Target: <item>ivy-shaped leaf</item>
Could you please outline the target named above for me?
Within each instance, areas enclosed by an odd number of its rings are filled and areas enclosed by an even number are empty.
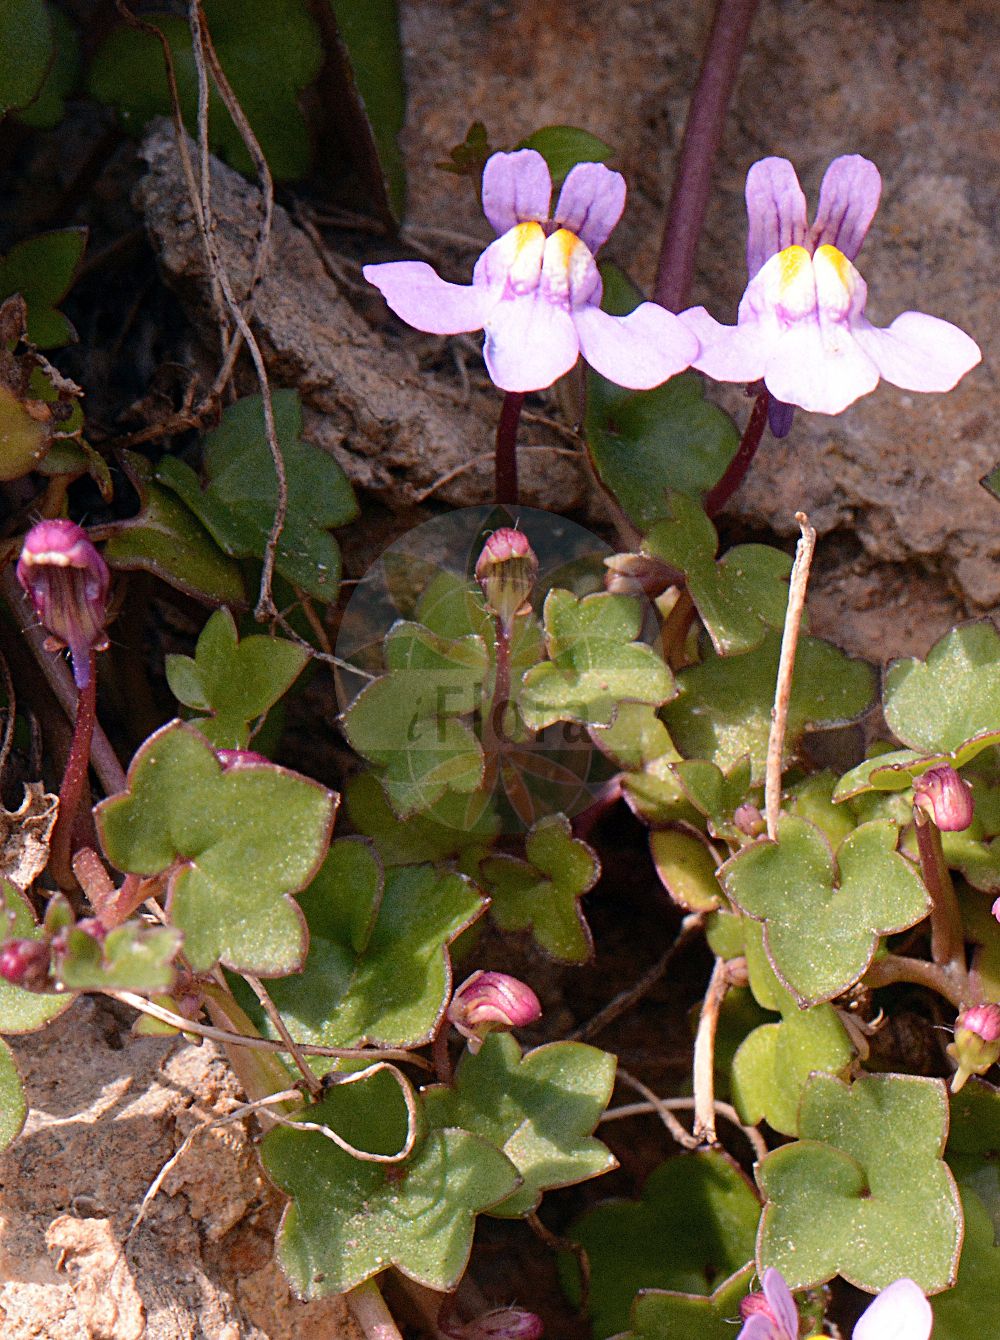
[[[674,694],[673,675],[652,648],[636,640],[641,632],[642,606],[630,596],[602,593],[577,598],[570,591],[554,588],[546,598],[544,608],[545,641],[550,660],[527,671],[522,680],[518,706],[525,723],[535,731],[561,720],[600,726],[612,724],[620,703],[633,702],[659,706]]]
[[[898,832],[892,823],[873,821],[852,831],[833,854],[824,833],[806,820],[788,815],[779,821],[777,841],[763,839],[741,850],[720,869],[719,881],[736,906],[764,925],[764,944],[780,982],[804,1005],[832,999],[860,978],[870,963],[881,935],[907,928],[928,915],[929,895],[915,868],[896,851]]]
[[[166,678],[175,697],[186,706],[212,715],[196,719],[192,722],[218,748],[245,749],[249,743],[251,723],[262,717],[285,694],[310,659],[307,650],[289,641],[255,634],[238,640],[236,624],[228,609],[219,609],[208,619],[197,641],[194,658],[176,654],[166,655]]]
[[[678,749],[688,758],[708,759],[725,771],[745,755],[751,759],[753,783],[763,780],[780,648],[780,635],[768,631],[760,647],[741,656],[719,657],[710,653],[702,663],[683,669],[677,676],[678,695],[662,709],[664,720]],[[855,719],[869,707],[874,693],[874,674],[869,664],[851,659],[830,644],[805,635],[800,640],[791,690],[785,746],[786,763],[792,761],[805,731],[824,729]]]
[[[430,809],[401,820],[391,807],[382,785],[372,773],[359,773],[349,780],[345,788],[345,801],[351,822],[358,832],[371,839],[384,865],[400,865],[442,861],[457,857],[470,848],[491,847],[500,829],[499,817],[492,806],[482,806],[479,795],[467,796],[448,792]]]
[[[414,1047],[430,1040],[448,1002],[453,979],[447,946],[484,911],[487,904],[471,881],[461,875],[424,866],[393,867],[382,873],[379,862],[367,844],[337,841],[311,885],[297,897],[309,927],[309,951],[302,971],[270,983],[270,993],[295,1036],[305,1042],[331,1046],[357,1046],[366,1041],[377,1045]]]
[[[79,79],[80,67],[79,41],[74,25],[63,11],[52,6],[47,6],[51,23],[54,51],[47,62],[46,72],[40,87],[30,103],[18,108],[15,119],[35,129],[52,129],[59,125],[65,113],[65,100],[73,91]],[[21,54],[23,47],[19,47],[17,55]],[[0,44],[6,40],[0,35]],[[22,42],[24,34],[18,34]]]
[[[205,602],[240,607],[246,605],[246,595],[239,565],[225,554],[194,514],[171,492],[154,481],[152,464],[138,453],[124,452],[123,467],[139,496],[140,508],[136,516],[100,528],[99,535],[108,539],[103,551],[107,562],[115,569],[148,571],[185,593]]]
[[[475,635],[448,640],[415,623],[401,622],[392,627],[385,643],[385,658],[389,673],[366,686],[343,715],[344,733],[354,750],[383,769],[383,783],[393,807],[402,818],[430,807],[448,791],[469,794],[483,782],[485,763],[481,744],[463,717],[470,717],[482,703],[490,663],[484,641]]]
[[[87,228],[70,228],[41,234],[16,244],[0,261],[0,301],[16,293],[22,294],[28,309],[27,338],[42,349],[55,348],[75,340],[76,332],[66,317],[54,308],[69,289],[86,244],[88,232]]]
[[[205,17],[219,60],[257,138],[273,174],[278,178],[296,178],[306,174],[310,161],[309,138],[297,97],[320,72],[322,50],[316,26],[302,0],[204,0]],[[117,106],[125,126],[137,132],[154,116],[171,114],[171,100],[158,38],[122,25],[108,36],[91,62],[90,90],[98,100]],[[163,13],[146,15],[166,37],[173,54],[181,108],[189,133],[197,133],[197,79],[187,21]],[[241,136],[212,87],[209,111],[209,145],[240,171],[250,175],[255,169]]]
[[[567,1235],[587,1249],[591,1270],[590,1309],[596,1340],[627,1329],[632,1300],[639,1289],[658,1288],[708,1296],[751,1258],[760,1209],[758,1199],[736,1164],[721,1152],[709,1151],[671,1158],[648,1177],[640,1201],[609,1201],[585,1213],[572,1224]],[[568,1262],[563,1261],[564,1280],[573,1296],[576,1277]]]
[[[817,1074],[806,1085],[799,1113],[801,1140],[772,1151],[757,1167],[757,1180],[767,1198],[758,1236],[757,1268],[779,1268],[793,1290],[822,1283],[838,1273],[861,1288],[875,1293],[902,1276],[913,1278],[926,1293],[935,1293],[953,1284],[962,1240],[962,1216],[958,1192],[942,1156],[948,1121],[948,1099],[942,1081],[903,1075],[864,1075],[848,1086],[833,1076]]]
[[[35,1031],[67,1009],[74,999],[71,995],[28,991],[0,978],[0,1031],[9,1034]],[[36,925],[27,896],[8,880],[0,876],[0,942],[9,939],[43,939],[42,929]]]
[[[519,1184],[515,1167],[494,1145],[461,1129],[431,1130],[404,1162],[390,1165],[357,1159],[317,1132],[301,1132],[281,1126],[267,1134],[260,1151],[267,1175],[291,1197],[277,1234],[277,1255],[298,1296],[309,1299],[344,1293],[391,1265],[430,1288],[446,1292],[456,1286],[470,1254],[476,1215],[507,1198]],[[403,1148],[407,1118],[376,1075],[366,1081],[331,1086],[321,1101],[300,1114],[304,1119],[325,1124],[368,1152],[391,1153]]]
[[[487,1037],[478,1053],[464,1052],[457,1068],[453,1087],[435,1086],[424,1093],[427,1118],[431,1128],[461,1127],[483,1138],[503,1152],[515,1166],[523,1181],[514,1194],[491,1209],[490,1213],[502,1217],[519,1217],[535,1211],[545,1190],[573,1185],[617,1168],[617,1160],[593,1132],[610,1099],[614,1085],[615,1057],[585,1044],[555,1042],[523,1054],[512,1035],[496,1033]]]
[[[647,535],[642,549],[685,575],[687,589],[720,657],[749,651],[761,643],[766,628],[782,629],[786,613],[791,557],[770,545],[752,544],[736,546],[717,561],[718,537],[715,527],[696,500],[675,490],[667,493],[668,520],[659,521]]]
[[[1000,1269],[1000,1248],[996,1245],[993,1220],[985,1204],[972,1186],[960,1178],[960,1194],[965,1229],[956,1282],[953,1288],[934,1298],[934,1340],[980,1340],[986,1320],[996,1314],[998,1273]]]
[[[40,91],[52,56],[52,32],[48,7],[44,0],[8,0],[0,9],[0,118],[11,109],[28,106]]]
[[[594,851],[584,842],[573,837],[569,820],[562,813],[545,817],[533,826],[525,840],[526,861],[506,854],[486,858],[478,868],[491,898],[490,915],[503,931],[530,930],[537,944],[558,960],[576,963],[586,962],[592,954],[592,938],[578,900],[595,885],[600,873],[600,863]]]
[[[751,1262],[722,1282],[709,1297],[654,1289],[641,1290],[636,1297],[631,1313],[631,1330],[619,1340],[733,1340],[734,1320],[739,1314],[739,1303],[749,1292],[755,1276],[755,1265]]]
[[[156,469],[156,479],[176,493],[204,525],[225,553],[237,558],[263,558],[274,519],[278,496],[274,465],[266,438],[261,397],[256,395],[243,398],[224,410],[219,427],[204,438],[204,489],[192,469],[173,455],[162,458]],[[298,393],[290,389],[271,392],[277,438],[284,462],[288,492],[288,517],[276,550],[275,570],[290,583],[323,602],[337,599],[341,566],[340,548],[329,531],[354,519],[359,513],[351,485],[332,455],[302,439],[302,411]],[[276,15],[268,16],[268,31],[279,22]]]
[[[27,1117],[27,1103],[20,1077],[12,1051],[6,1042],[0,1037],[0,1151],[7,1147],[19,1134]]]
[[[174,721],[153,734],[138,750],[128,771],[128,791],[101,802],[95,812],[102,844],[109,859],[120,870],[149,876],[170,870],[168,911],[171,923],[184,932],[184,951],[194,971],[206,971],[219,961],[230,967],[269,976],[297,970],[306,950],[304,919],[291,895],[306,886],[326,853],[338,797],[310,779],[270,765],[256,764],[224,772],[211,744],[194,727]]]
[[[772,1128],[791,1137],[799,1134],[798,1115],[801,1095],[812,1072],[843,1074],[853,1059],[853,1048],[835,1009],[827,1003],[803,1009],[780,984],[764,953],[760,928],[745,922],[745,952],[751,989],[759,1005],[781,1015],[780,1022],[767,1022],[749,1033],[736,1051],[731,1067],[732,1098],[743,1120],[751,1125],[766,1119]]]
[[[964,1192],[971,1189],[986,1209],[992,1224],[992,1245],[1000,1247],[1000,1091],[979,1078],[973,1078],[965,1084],[958,1094],[950,1094],[951,1116],[946,1158]]]
[[[595,744],[618,766],[624,769],[641,769],[656,760],[679,761],[681,757],[674,748],[668,732],[653,705],[639,703],[624,703],[619,706],[613,722],[607,727],[591,727],[590,734]]]
[[[70,990],[97,990],[112,989],[156,993],[168,991],[174,985],[175,975],[174,960],[181,947],[182,935],[178,929],[168,926],[149,926],[135,922],[129,922],[109,932],[102,943],[84,931],[72,928],[66,933],[66,952],[58,956],[56,974],[61,985]]]
[[[990,622],[978,622],[955,628],[938,641],[923,662],[915,658],[895,662],[886,673],[883,698],[886,721],[895,735],[909,748],[934,753],[953,751],[984,734],[991,737],[987,743],[996,743],[1000,718],[1000,636]]]

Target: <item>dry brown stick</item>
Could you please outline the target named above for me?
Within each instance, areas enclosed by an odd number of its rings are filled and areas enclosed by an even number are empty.
[[[0,743],[0,786],[2,786],[3,779],[12,744],[16,718],[16,696],[14,683],[6,657],[0,652],[0,678],[2,678],[6,698],[5,717],[2,745]]]
[[[298,1044],[292,1037],[283,1018],[262,981],[251,973],[243,972],[243,977],[256,995],[268,1018],[284,1044],[299,1070],[303,1081],[314,1099],[322,1090],[322,1084],[308,1064]]]
[[[599,1119],[599,1124],[643,1115],[658,1115],[661,1108],[673,1111],[692,1110],[695,1102],[694,1098],[677,1097],[673,1098],[660,1098],[656,1104],[648,1101],[620,1105],[606,1110]],[[758,1129],[742,1122],[736,1109],[729,1103],[715,1099],[715,1111],[742,1131],[758,1159],[762,1159],[769,1151],[766,1142]]]
[[[702,1006],[695,1042],[693,1072],[694,1102],[694,1119],[693,1136],[695,1145],[714,1145],[717,1141],[715,1126],[714,1065],[715,1041],[720,1009],[730,983],[726,961],[717,956]]]
[[[616,1079],[639,1093],[652,1107],[676,1143],[687,1149],[692,1149],[698,1146],[699,1140],[683,1126],[670,1109],[657,1094],[630,1072],[619,1064],[616,1074]]]
[[[782,767],[785,738],[797,647],[803,614],[811,564],[816,542],[816,530],[809,525],[806,513],[798,512],[796,517],[801,533],[790,578],[788,602],[782,638],[766,763],[765,792],[765,807],[768,839],[776,840],[781,801]]]

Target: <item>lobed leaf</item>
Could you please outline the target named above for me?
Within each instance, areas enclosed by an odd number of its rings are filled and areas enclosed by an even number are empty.
[[[642,1289],[636,1297],[631,1313],[631,1330],[619,1340],[733,1340],[734,1319],[739,1316],[739,1303],[749,1292],[755,1276],[754,1263],[750,1262],[719,1285],[710,1296],[703,1296],[653,1289]]]
[[[905,745],[922,752],[945,753],[958,750],[981,735],[991,736],[987,743],[997,743],[1000,714],[1000,635],[989,622],[971,623],[951,630],[933,646],[924,662],[916,658],[894,662],[885,675],[884,710],[888,726]]]
[[[22,1083],[13,1054],[8,1044],[0,1036],[0,1151],[6,1148],[18,1135],[23,1127],[28,1111],[27,1102]]]
[[[74,999],[70,994],[28,991],[0,978],[0,1031],[9,1034],[35,1031],[67,1009]],[[16,938],[38,940],[43,938],[42,930],[36,923],[26,895],[6,878],[0,877],[0,924],[3,928],[3,939]]]
[[[69,289],[86,245],[88,230],[82,226],[43,233],[16,244],[0,261],[0,301],[18,292],[24,299],[28,307],[27,338],[41,348],[52,349],[76,340],[74,328],[56,306]]]
[[[109,932],[102,944],[84,931],[70,928],[66,936],[66,953],[59,956],[57,971],[60,984],[69,990],[127,990],[148,993],[166,992],[173,986],[176,975],[174,961],[181,948],[182,936],[178,928],[167,926],[149,926],[136,922],[129,922]]]
[[[0,9],[0,118],[11,109],[27,107],[41,90],[52,55],[52,29],[48,7],[44,0],[8,0]]]

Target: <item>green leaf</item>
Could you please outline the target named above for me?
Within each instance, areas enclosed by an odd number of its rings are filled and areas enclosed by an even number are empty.
[[[0,978],[0,1027],[3,1033],[10,1034],[35,1031],[67,1009],[74,999],[71,995],[28,991]],[[0,877],[0,924],[4,929],[3,939],[13,938],[38,940],[43,938],[42,929],[37,926],[29,903],[25,894],[8,880]]]
[[[600,873],[600,863],[594,851],[584,842],[573,837],[570,823],[564,814],[556,814],[540,819],[531,829],[525,840],[526,861],[506,854],[486,858],[478,867],[491,899],[491,917],[504,932],[530,930],[537,944],[555,958],[565,962],[580,963],[589,960],[593,951],[592,938],[578,900],[595,885]]]
[[[40,466],[52,442],[52,424],[47,418],[36,416],[22,400],[5,387],[0,386],[0,481],[14,480],[22,477]]]
[[[985,1208],[992,1222],[992,1245],[1000,1245],[1000,1091],[978,1078],[971,1078],[957,1094],[950,1094],[951,1119],[946,1157],[964,1193],[968,1189],[974,1192]]]
[[[467,794],[476,790],[484,779],[484,752],[470,725],[461,718],[471,715],[482,704],[490,660],[483,639],[474,635],[453,639],[442,638],[417,623],[401,622],[394,625],[385,641],[385,659],[390,673],[366,685],[342,717],[345,736],[356,751],[383,770],[383,783],[392,806],[402,818],[430,807],[448,791]]]
[[[763,781],[780,647],[780,635],[768,632],[760,647],[744,655],[722,658],[710,653],[702,663],[686,668],[677,675],[678,694],[663,710],[664,721],[679,750],[687,757],[710,760],[725,771],[745,755],[751,758],[753,783]],[[805,635],[799,643],[789,707],[785,747],[786,764],[794,757],[804,733],[845,723],[861,715],[873,701],[874,673],[867,663],[851,659],[830,644]]]
[[[958,626],[937,642],[923,662],[915,658],[895,662],[885,675],[884,710],[888,726],[905,745],[923,752],[947,752],[957,749],[985,732],[995,737],[988,742],[994,744],[1000,712],[1000,636],[990,623],[980,622]]]
[[[755,1275],[755,1265],[751,1262],[726,1280],[708,1297],[653,1289],[639,1291],[632,1308],[631,1329],[621,1340],[733,1340],[735,1319],[739,1314],[739,1303],[748,1294]]]
[[[520,1217],[535,1211],[545,1190],[572,1185],[598,1176],[617,1167],[617,1161],[604,1144],[592,1134],[612,1095],[616,1062],[614,1056],[585,1044],[557,1042],[540,1047],[523,1055],[517,1041],[509,1034],[489,1034],[478,1053],[464,1052],[458,1066],[453,1087],[435,1086],[424,1093],[427,1120],[432,1128],[460,1127],[481,1137],[502,1151],[515,1166],[523,1181],[514,1194],[489,1211],[499,1217]]]
[[[0,1151],[7,1147],[19,1134],[27,1117],[27,1103],[20,1077],[12,1051],[6,1042],[0,1037]]]
[[[779,821],[777,842],[761,839],[739,852],[722,867],[719,877],[724,890],[736,906],[764,925],[764,943],[779,980],[804,1005],[832,999],[860,978],[870,963],[881,935],[907,928],[928,915],[929,895],[915,868],[896,851],[897,831],[893,824],[878,820],[858,827],[846,837],[834,855],[823,833],[806,820],[788,815]]]
[[[549,168],[554,188],[558,189],[573,166],[582,162],[603,162],[614,155],[612,148],[602,140],[583,129],[566,125],[553,125],[539,129],[516,145],[515,149],[532,149],[541,154]]]
[[[995,1244],[994,1222],[984,1203],[972,1186],[960,1179],[960,1191],[965,1230],[955,1287],[934,1298],[934,1340],[981,1340],[988,1318],[996,1314],[998,1273],[1000,1269],[1000,1248]]]
[[[949,1109],[942,1081],[903,1075],[865,1075],[848,1085],[827,1074],[811,1077],[803,1094],[798,1123],[803,1139],[773,1151],[757,1166],[757,1179],[767,1198],[758,1239],[758,1269],[779,1268],[792,1290],[822,1283],[838,1273],[864,1290],[879,1291],[901,1276],[913,1278],[925,1292],[935,1293],[954,1282],[962,1236],[961,1207],[953,1179],[942,1159]]]
[[[0,8],[0,118],[12,108],[26,107],[38,95],[46,76],[52,56],[52,30],[48,7],[44,0],[7,0]]]
[[[448,948],[452,941],[484,912],[487,903],[466,877],[424,866],[394,867],[384,872],[384,890],[377,860],[366,844],[351,843],[348,853],[338,841],[309,888],[298,896],[309,930],[309,952],[301,972],[270,983],[269,991],[295,1037],[314,1044],[344,1047],[368,1042],[380,1045],[414,1047],[431,1040],[451,993],[452,977]]]
[[[345,788],[345,800],[351,823],[362,834],[371,839],[383,862],[387,865],[442,861],[459,856],[471,847],[491,846],[499,831],[499,819],[493,807],[482,805],[480,795],[465,796],[448,792],[429,810],[400,819],[390,805],[382,785],[372,773],[359,773],[350,779]]]
[[[124,452],[124,467],[139,495],[140,509],[135,517],[114,523],[101,531],[109,536],[103,551],[106,560],[115,570],[147,570],[184,593],[213,604],[245,605],[246,597],[239,565],[224,554],[208,532],[181,501],[154,481],[152,464],[137,453]]]
[[[65,113],[65,100],[75,89],[80,74],[80,60],[79,41],[75,28],[69,18],[60,9],[48,7],[54,43],[54,57],[50,58],[44,78],[38,92],[29,104],[20,108],[16,113],[17,121],[36,129],[52,129],[59,125]]]
[[[591,727],[591,737],[600,749],[618,766],[625,769],[639,769],[656,760],[679,761],[681,757],[675,749],[666,728],[652,705],[640,703],[623,703],[619,707],[613,722],[607,727]]]
[[[390,1165],[356,1159],[319,1134],[280,1126],[265,1137],[260,1153],[267,1174],[292,1198],[278,1229],[277,1255],[297,1294],[308,1299],[343,1293],[391,1265],[428,1287],[442,1291],[454,1288],[465,1268],[472,1245],[475,1216],[511,1195],[519,1181],[512,1163],[491,1144],[463,1130],[432,1130],[404,1163]],[[303,1118],[324,1124],[374,1152],[393,1152],[403,1146],[406,1124],[399,1102],[389,1103],[384,1083],[375,1084],[370,1080],[331,1087],[320,1103],[302,1112]]]
[[[781,629],[785,618],[791,562],[790,556],[768,545],[754,544],[736,546],[717,561],[718,532],[699,504],[686,494],[671,490],[666,494],[666,520],[658,522],[646,537],[642,549],[685,575],[687,589],[720,657],[752,650],[762,642],[766,628]]]
[[[182,498],[225,552],[236,558],[263,557],[274,518],[278,496],[274,466],[265,434],[261,396],[247,396],[225,409],[219,427],[204,438],[204,467],[207,483],[203,490],[193,470],[174,456],[163,457],[157,468],[156,478]],[[323,602],[337,599],[341,565],[339,545],[328,531],[355,519],[358,511],[352,488],[333,457],[301,438],[302,412],[298,393],[290,389],[271,393],[277,438],[284,462],[288,491],[288,517],[276,553],[276,570],[291,583]]]
[[[397,139],[404,125],[406,100],[402,53],[396,0],[328,0],[336,18],[338,31],[347,53],[356,88],[368,125],[384,180],[384,189],[396,219],[401,219],[404,213],[406,189],[405,163]]]
[[[832,798],[839,803],[870,791],[897,791],[907,789],[915,778],[933,767],[945,765],[960,769],[984,750],[1000,743],[1000,730],[984,732],[964,742],[956,750],[927,754],[912,750],[901,750],[877,753],[846,773],[837,784]]]
[[[250,740],[250,724],[263,716],[286,693],[309,659],[308,651],[289,641],[255,634],[238,640],[235,622],[228,609],[220,609],[210,617],[199,636],[194,658],[170,653],[166,658],[166,676],[172,692],[186,706],[212,714],[193,722],[216,747],[245,750]]]
[[[56,973],[61,984],[71,990],[96,990],[113,989],[153,993],[171,990],[175,980],[174,960],[181,947],[182,935],[177,928],[166,926],[149,926],[136,922],[128,922],[108,933],[102,945],[84,931],[71,928],[66,937],[67,951],[57,958]]]
[[[310,164],[310,150],[306,124],[298,105],[299,94],[316,78],[322,63],[322,49],[316,26],[302,0],[204,0],[205,17],[219,60],[276,179],[304,177]],[[110,33],[93,58],[90,74],[90,90],[98,100],[117,106],[125,127],[137,132],[154,116],[171,114],[171,104],[159,39],[122,25]],[[144,15],[165,35],[173,54],[181,107],[188,132],[196,135],[197,81],[187,21],[161,13]],[[236,127],[213,87],[209,107],[209,146],[242,173],[253,174],[253,163]]]
[[[639,1201],[612,1200],[585,1213],[572,1224],[567,1235],[587,1249],[591,1268],[590,1308],[595,1337],[600,1340],[627,1328],[632,1299],[639,1289],[658,1288],[708,1296],[752,1257],[760,1206],[751,1188],[734,1162],[716,1150],[669,1159],[649,1176]]]
[[[538,731],[560,720],[577,721],[599,726],[611,724],[622,701],[660,705],[675,693],[672,674],[652,648],[636,640],[641,632],[642,609],[638,601],[628,596],[600,593],[578,598],[568,591],[556,588],[547,595],[544,608],[545,639],[550,660],[527,671],[523,678],[517,705],[528,727]]]
[[[140,747],[128,771],[129,790],[100,803],[95,812],[104,851],[118,869],[148,876],[170,870],[168,911],[171,923],[184,932],[184,952],[195,972],[206,971],[219,961],[233,968],[268,976],[295,971],[304,959],[306,939],[302,913],[290,896],[307,885],[325,855],[338,797],[310,779],[270,765],[247,766],[224,773],[211,744],[193,727],[175,721],[160,729]]]
[[[650,852],[660,881],[678,906],[688,911],[706,912],[717,908],[722,901],[721,890],[716,876],[717,858],[713,856],[700,834],[679,828],[656,830],[650,833]]]
[[[745,923],[745,951],[751,987],[758,1004],[781,1015],[780,1022],[768,1022],[750,1031],[737,1050],[732,1063],[732,1098],[743,1120],[751,1125],[766,1119],[772,1128],[791,1137],[799,1134],[798,1115],[801,1094],[812,1072],[843,1073],[855,1055],[845,1029],[832,1005],[822,1004],[803,1010],[779,982],[764,953],[759,927]]]
[[[88,233],[87,228],[70,228],[40,234],[15,245],[0,262],[0,301],[16,293],[22,294],[28,308],[27,338],[41,348],[54,348],[76,340],[76,334],[71,324],[55,307],[69,289],[86,244]]]

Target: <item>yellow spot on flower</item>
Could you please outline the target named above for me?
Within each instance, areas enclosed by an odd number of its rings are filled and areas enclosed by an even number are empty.
[[[834,246],[827,244],[818,248],[813,258],[813,263],[819,306],[831,317],[837,318],[847,315],[852,299],[860,282],[860,276],[848,258]]]
[[[529,291],[537,287],[546,241],[543,227],[537,222],[524,222],[513,226],[501,239],[503,261],[507,269],[510,281],[514,287]]]
[[[806,315],[816,308],[816,291],[811,254],[802,246],[793,245],[781,251],[777,256],[776,290],[774,297],[787,316],[794,319]]]

